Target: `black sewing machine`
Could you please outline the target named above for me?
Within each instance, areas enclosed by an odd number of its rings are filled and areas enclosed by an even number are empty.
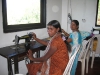
[[[24,35],[20,37],[16,35],[15,36],[15,40],[12,41],[15,42],[16,48],[17,49],[19,44],[19,40],[24,39],[25,39],[25,45],[24,45],[27,51],[28,50],[30,49],[30,43],[31,45],[30,41],[32,38],[32,33],[28,33],[30,34]]]
[[[99,35],[100,33],[100,28],[97,29],[93,28],[92,29],[93,33],[95,31],[99,31]]]

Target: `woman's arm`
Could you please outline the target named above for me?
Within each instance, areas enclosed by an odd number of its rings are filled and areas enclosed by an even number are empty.
[[[51,44],[50,48],[46,54],[42,57],[39,58],[35,58],[32,56],[32,52],[33,51],[29,50],[27,55],[30,60],[36,62],[43,62],[50,58],[56,51],[57,49],[57,47],[52,45]]]
[[[37,38],[35,33],[31,33],[33,34],[33,39],[40,43],[41,44],[46,45],[47,47],[48,42],[42,40],[38,38]]]
[[[38,38],[35,38],[36,41],[46,46],[47,46],[48,42],[42,40]]]
[[[62,29],[62,31],[65,35],[65,36],[69,37],[70,35]],[[72,40],[73,39],[69,38],[66,40],[68,43],[72,42]]]
[[[65,36],[69,37],[69,34],[62,29],[62,31],[65,35]]]
[[[73,39],[69,38],[66,40],[68,43],[72,42],[72,40]]]

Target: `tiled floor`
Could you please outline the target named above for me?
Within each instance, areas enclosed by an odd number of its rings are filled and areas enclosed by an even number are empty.
[[[96,75],[100,75],[100,57],[96,57],[94,61],[93,69],[90,68],[91,63],[91,59],[90,57],[89,65],[89,69],[88,74],[85,73],[85,75]],[[81,75],[81,63],[79,61],[78,64],[76,71],[76,75]]]

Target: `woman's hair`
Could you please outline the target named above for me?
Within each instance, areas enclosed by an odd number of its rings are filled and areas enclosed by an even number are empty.
[[[69,43],[66,41],[64,41],[67,47],[69,53],[70,51],[71,53],[71,47],[70,43]]]
[[[59,22],[57,20],[53,20],[51,21],[46,25],[51,26],[52,26],[56,28],[56,29],[59,28],[59,31],[57,32],[63,32],[61,30],[61,26]]]
[[[74,22],[78,27],[79,25],[79,24],[78,20],[72,20],[72,22]]]

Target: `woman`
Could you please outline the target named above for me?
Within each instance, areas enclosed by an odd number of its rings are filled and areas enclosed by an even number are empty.
[[[80,44],[81,46],[82,42],[82,39],[80,31],[78,30],[79,28],[79,22],[76,20],[72,20],[70,28],[71,28],[72,32],[73,33],[69,34],[62,29],[62,31],[67,37],[68,35],[68,39],[66,41],[70,43],[72,47],[75,45]],[[75,75],[76,70],[78,61],[79,53],[78,53],[75,58],[73,66],[72,65],[71,75]],[[73,50],[72,53],[73,55]]]
[[[28,68],[29,75],[39,75],[37,74],[44,75],[63,75],[63,73],[65,69],[65,67],[66,67],[69,60],[68,53],[66,45],[63,41],[61,35],[61,27],[59,22],[55,20],[53,20],[49,22],[47,28],[48,35],[51,37],[51,41],[50,39],[49,43],[47,43],[37,38],[35,34],[33,32],[33,38],[38,42],[42,44],[47,45],[44,55],[45,56],[43,56],[39,58],[34,58],[31,50],[28,51],[28,57],[32,62],[33,60],[33,63],[27,64],[27,68]]]
[[[82,39],[81,34],[78,29],[79,29],[79,22],[76,20],[72,20],[70,27],[72,31],[73,32],[69,34],[62,29],[62,32],[68,37],[67,42],[68,42],[72,45],[70,46],[73,46],[77,44],[81,44],[82,43]]]

